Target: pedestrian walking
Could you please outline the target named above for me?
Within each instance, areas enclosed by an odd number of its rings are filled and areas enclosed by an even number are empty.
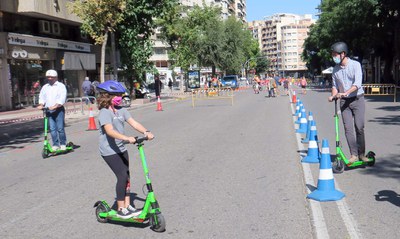
[[[153,134],[141,124],[132,118],[129,112],[124,108],[120,106],[122,102],[122,96],[125,92],[125,88],[117,81],[110,80],[100,84],[97,87],[100,94],[98,103],[99,113],[98,119],[100,127],[99,146],[100,153],[102,157],[117,177],[116,192],[116,198],[118,211],[116,216],[121,218],[126,219],[140,215],[141,210],[138,210],[131,205],[130,190],[129,156],[124,142],[135,143],[136,141],[135,137],[128,136],[125,134],[124,125],[126,121],[132,128],[148,137],[150,140],[154,138]]]
[[[44,107],[48,108],[49,129],[51,136],[53,144],[52,149],[55,151],[59,149],[66,150],[66,142],[67,142],[65,130],[65,110],[64,105],[66,101],[67,90],[64,84],[58,81],[58,73],[54,70],[49,70],[46,72],[46,76],[48,83],[44,85],[40,91],[39,98],[39,104],[37,108],[41,111]]]
[[[89,96],[91,96],[92,86],[91,81],[90,83],[89,77],[86,76],[83,82],[81,88],[82,88],[83,96],[84,94],[86,104],[88,104],[89,100]]]
[[[157,73],[154,77],[155,83],[155,93],[157,98],[160,97],[161,90],[162,86],[162,83],[160,79],[158,74]]]
[[[345,134],[351,155],[349,161],[352,163],[360,159],[368,163],[369,159],[365,155],[365,136],[364,132],[365,124],[365,105],[364,92],[362,86],[362,69],[359,62],[351,59],[348,56],[348,48],[346,43],[342,42],[337,42],[331,46],[331,52],[333,60],[336,64],[332,73],[332,85],[331,96],[327,99],[331,102],[335,96],[340,99],[340,107]]]
[[[171,78],[169,78],[168,85],[169,88],[171,93],[172,93],[172,84],[173,86]]]
[[[261,86],[261,81],[258,75],[255,75],[253,81],[253,89],[255,94],[259,94]]]
[[[283,81],[283,85],[285,94],[288,95],[289,95],[289,80],[286,78],[284,78]]]
[[[302,89],[302,93],[305,95],[306,94],[306,90],[307,82],[305,78],[306,77],[302,77],[300,81],[300,84]]]

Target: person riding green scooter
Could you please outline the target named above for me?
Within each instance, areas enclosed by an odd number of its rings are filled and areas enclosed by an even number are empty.
[[[124,125],[126,121],[132,128],[145,135],[150,140],[154,138],[153,134],[149,131],[141,124],[132,118],[131,114],[127,110],[126,108],[121,107],[122,99],[122,95],[125,94],[125,88],[118,81],[109,80],[97,86],[99,94],[98,101],[98,107],[100,111],[98,117],[100,127],[99,146],[100,154],[117,177],[116,189],[117,211],[117,218],[126,219],[139,216],[141,212],[131,205],[130,190],[129,154],[125,146],[125,142],[131,143],[135,143],[136,141],[135,137],[128,136],[125,134]]]
[[[57,71],[53,70],[49,70],[45,73],[48,83],[44,85],[41,89],[39,96],[39,104],[36,109],[43,110],[43,108],[48,108],[47,114],[49,121],[49,129],[53,142],[52,151],[58,151],[56,150],[67,151],[66,143],[67,145],[67,140],[64,127],[65,127],[65,110],[64,105],[66,101],[66,88],[64,84],[58,81],[58,76]]]
[[[331,47],[331,53],[335,66],[332,73],[332,84],[331,95],[328,99],[331,103],[335,98],[340,99],[340,108],[345,134],[350,151],[351,157],[347,160],[351,163],[361,160],[364,162],[369,162],[370,160],[365,154],[365,105],[364,92],[362,86],[362,69],[360,63],[348,57],[349,51],[346,43],[342,42],[336,42]]]

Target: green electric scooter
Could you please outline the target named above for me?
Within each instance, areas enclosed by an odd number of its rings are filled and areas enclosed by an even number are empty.
[[[124,219],[117,217],[117,211],[111,208],[106,201],[98,201],[94,204],[95,210],[95,214],[98,222],[105,223],[109,221],[114,221],[135,223],[142,224],[146,223],[150,223],[151,229],[157,232],[164,232],[166,227],[166,222],[162,214],[154,193],[149,175],[149,171],[147,165],[143,147],[143,142],[149,139],[146,137],[136,137],[136,141],[135,143],[137,146],[141,160],[146,181],[147,193],[146,199],[141,214],[137,217],[133,217],[128,219]]]
[[[351,163],[344,154],[341,148],[341,143],[339,137],[339,120],[337,102],[338,98],[334,96],[333,100],[335,101],[335,112],[334,116],[335,120],[336,142],[336,155],[335,159],[332,163],[332,169],[334,173],[343,173],[345,166],[349,168],[354,168],[360,166],[373,166],[375,163],[375,153],[371,151],[369,151],[366,155],[366,157],[370,160],[366,162],[359,160],[352,163]]]
[[[45,107],[41,110],[43,110],[44,126],[44,144],[42,152],[42,157],[43,159],[53,156],[70,152],[74,150],[74,145],[72,142],[68,142],[65,150],[57,149],[59,150],[53,150],[51,144],[49,143],[48,136],[48,115],[49,109],[46,107]]]

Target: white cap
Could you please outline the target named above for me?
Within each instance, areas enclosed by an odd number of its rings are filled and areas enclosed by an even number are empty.
[[[89,80],[89,77],[85,77],[85,80]]]
[[[54,70],[49,70],[47,71],[46,72],[46,77],[57,77],[58,75],[56,71]]]

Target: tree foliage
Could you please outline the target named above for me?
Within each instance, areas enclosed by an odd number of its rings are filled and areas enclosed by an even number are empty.
[[[178,3],[177,0],[127,0],[126,10],[123,15],[123,19],[118,27],[119,48],[121,53],[122,68],[125,69],[125,73],[132,86],[132,80],[143,81],[145,72],[154,71],[152,64],[148,61],[153,52],[153,44],[151,38],[157,26],[156,18],[165,18],[170,15],[172,11]]]
[[[87,33],[95,40],[96,44],[101,44],[102,46],[101,68],[100,79],[101,82],[104,82],[105,49],[106,47],[109,32],[114,32],[119,24],[123,19],[123,13],[126,8],[126,1],[114,0],[84,0],[80,1],[75,1],[71,2],[68,6],[69,10],[78,16],[83,21],[81,27],[82,30]]]
[[[319,69],[330,65],[330,47],[334,42],[343,41],[347,43],[351,51],[350,55],[355,56],[360,60],[367,56],[384,58],[385,64],[385,81],[391,81],[392,77],[390,73],[393,60],[399,57],[399,31],[400,23],[399,19],[400,9],[400,1],[396,0],[349,0],[345,1],[337,0],[323,0],[319,6],[322,12],[318,21],[311,29],[309,37],[306,39],[304,47],[303,58],[311,69]]]
[[[249,31],[245,30],[245,26],[233,17],[223,21],[220,16],[221,9],[216,7],[203,5],[204,6],[195,6],[192,8],[187,8],[180,6],[176,7],[174,16],[169,16],[165,19],[160,19],[159,23],[162,27],[162,36],[165,42],[169,44],[171,48],[171,52],[169,52],[169,57],[173,62],[175,66],[179,66],[186,70],[195,64],[199,67],[212,67],[214,73],[216,67],[228,74],[236,74],[240,72],[244,62],[254,54],[254,44],[257,44],[251,35]]]

